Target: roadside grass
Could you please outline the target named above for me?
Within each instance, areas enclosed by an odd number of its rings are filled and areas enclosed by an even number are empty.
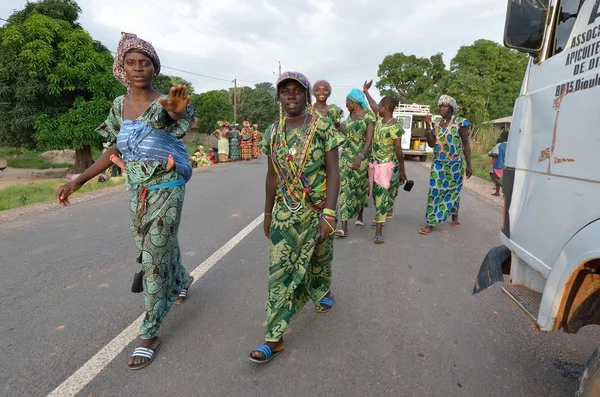
[[[18,148],[0,148],[0,157],[6,158],[7,166],[11,168],[32,168],[39,169],[62,168],[68,168],[71,164],[61,163],[49,163],[41,157],[42,152],[38,151]],[[102,151],[98,149],[92,149],[93,158],[96,159],[101,155]]]
[[[60,181],[50,182],[34,183],[26,185],[16,185],[0,189],[0,211],[21,207],[42,202],[54,201],[57,189],[66,182]],[[100,190],[104,188],[121,185],[125,182],[123,177],[109,179],[103,183],[98,182],[97,180],[91,181],[84,185],[76,194],[93,191]]]

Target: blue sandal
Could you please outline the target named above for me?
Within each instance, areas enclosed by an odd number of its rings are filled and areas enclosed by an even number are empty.
[[[333,294],[331,294],[331,299],[326,296],[325,296],[321,299],[319,301],[317,305],[317,309],[316,309],[318,313],[326,313],[331,310],[333,305],[335,301],[335,298]],[[323,305],[328,306],[328,308],[324,308]]]
[[[376,235],[374,241],[375,244],[380,244],[384,243],[384,240],[382,236],[380,235]]]
[[[268,344],[263,344],[255,349],[251,352],[248,358],[252,361],[258,363],[266,363],[281,353],[283,350],[275,352],[272,349]],[[252,355],[252,352],[259,352],[263,354],[263,358],[261,359],[257,358]]]

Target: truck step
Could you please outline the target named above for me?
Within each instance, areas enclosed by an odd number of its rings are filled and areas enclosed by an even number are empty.
[[[526,287],[515,285],[509,285],[501,288],[504,293],[526,313],[530,320],[536,323],[542,298],[542,294]]]

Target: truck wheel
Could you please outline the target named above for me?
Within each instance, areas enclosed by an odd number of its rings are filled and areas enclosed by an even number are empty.
[[[580,386],[577,395],[579,397],[589,397],[600,396],[600,349],[596,349],[586,363],[583,374],[580,381]]]
[[[421,155],[420,157],[420,161],[423,162],[427,161],[427,155]]]

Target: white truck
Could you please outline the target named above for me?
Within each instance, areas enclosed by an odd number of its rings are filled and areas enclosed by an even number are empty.
[[[600,167],[597,161],[600,156],[600,64],[600,0],[509,0],[506,20],[504,46],[529,54],[531,58],[524,79],[520,95],[515,104],[506,155],[504,175],[504,222],[501,235],[503,244],[490,250],[483,262],[473,290],[474,295],[494,283],[504,281],[504,274],[508,275],[508,285],[502,289],[544,333],[561,330],[574,334],[584,326],[600,324]],[[588,360],[579,387],[578,396],[600,397],[600,353],[597,349]]]
[[[430,107],[426,105],[412,104],[399,104],[392,115],[403,122],[404,133],[401,140],[401,145],[404,156],[411,157],[417,157],[422,161],[426,161],[428,153],[433,152],[433,149],[428,147],[426,140],[426,135],[424,119],[426,115],[430,114]]]

